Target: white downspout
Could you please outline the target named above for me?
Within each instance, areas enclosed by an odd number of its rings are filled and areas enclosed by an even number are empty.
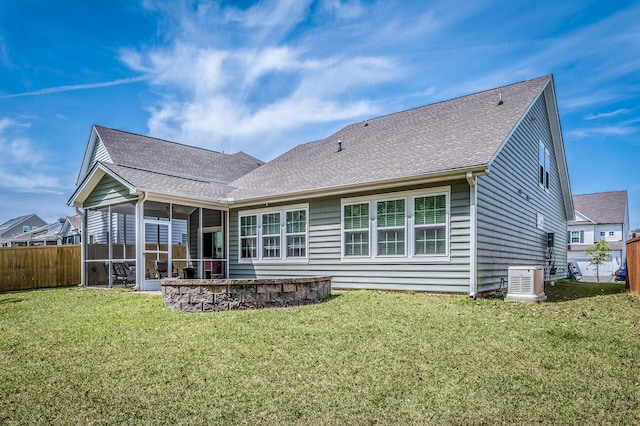
[[[86,211],[82,212],[78,207],[75,207],[75,211],[81,218],[81,235],[80,239],[81,251],[81,286],[86,287],[86,241],[86,230],[87,226],[86,219]]]
[[[136,245],[135,243],[136,251],[136,282],[133,288],[134,291],[140,290],[141,284],[145,279],[144,249],[144,224],[143,220],[144,216],[144,203],[149,195],[145,191],[136,204]]]
[[[476,210],[477,194],[477,177],[474,177],[472,171],[467,171],[466,178],[470,188],[470,281],[469,298],[475,299],[477,295],[477,214]]]

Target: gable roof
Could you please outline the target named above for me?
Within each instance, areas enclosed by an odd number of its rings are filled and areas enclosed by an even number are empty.
[[[243,152],[227,154],[100,126],[94,124],[82,165],[77,188],[67,204],[80,206],[105,174],[109,174],[124,185],[132,193],[151,192],[163,195],[176,196],[214,201],[228,191],[227,183],[264,164],[263,162]],[[97,150],[104,150],[104,155],[96,155]]]
[[[576,195],[573,196],[573,200],[575,211],[590,219],[592,223],[599,224],[611,224],[624,223],[627,209],[627,190],[616,191]]]
[[[237,200],[257,200],[275,196],[308,194],[315,191],[338,191],[342,188],[456,174],[462,179],[467,171],[485,172],[496,154],[528,110],[548,86],[552,85],[552,77],[548,75],[526,81],[412,109],[352,124],[322,140],[300,145],[231,183],[235,188],[229,195]]]
[[[29,214],[10,219],[0,225],[0,235],[6,231],[32,218],[35,218],[43,224],[47,223],[35,214]]]
[[[35,215],[36,214],[32,214],[28,215],[25,215],[10,219],[0,225],[0,233],[5,230],[10,228],[22,222]]]

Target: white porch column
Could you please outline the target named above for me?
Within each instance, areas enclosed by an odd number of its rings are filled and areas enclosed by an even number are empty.
[[[146,199],[146,192],[143,196],[139,197],[135,207],[135,247],[136,257],[136,283],[133,290],[139,290],[144,289],[144,282],[146,278],[145,271],[144,246],[144,202]]]

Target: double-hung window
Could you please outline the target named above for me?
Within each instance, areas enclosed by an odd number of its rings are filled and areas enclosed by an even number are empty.
[[[405,210],[405,199],[398,199],[387,201],[377,201],[377,256],[405,256],[405,230],[406,226],[405,221],[406,217]]]
[[[306,257],[306,210],[294,210],[286,212],[286,231],[287,257]]]
[[[541,187],[546,190],[549,190],[550,186],[550,155],[549,151],[540,140],[539,147],[539,167],[538,182]]]
[[[570,236],[569,234],[570,242],[570,243],[575,244],[580,244],[584,242],[584,231],[570,231]]]
[[[274,213],[265,213],[261,215],[262,225],[262,258],[280,258],[280,212]]]
[[[246,216],[240,217],[240,257],[248,259],[253,258],[257,258],[257,216],[255,215]]]
[[[415,237],[414,254],[419,255],[442,255],[446,253],[447,233],[446,223],[447,213],[447,203],[446,196],[442,194],[433,196],[417,197],[414,200],[414,215]]]
[[[342,200],[342,261],[382,261],[392,256],[395,260],[423,261],[428,259],[440,261],[449,259],[449,209],[450,187],[443,187],[431,189],[388,194],[384,197],[362,197]]]
[[[346,204],[343,208],[344,218],[343,222],[344,226],[344,254],[351,257],[358,256],[364,256],[369,257],[369,203],[358,203],[354,204]]]
[[[306,260],[308,251],[308,205],[304,205],[274,209],[239,212],[239,257],[240,261],[256,260],[261,261]]]

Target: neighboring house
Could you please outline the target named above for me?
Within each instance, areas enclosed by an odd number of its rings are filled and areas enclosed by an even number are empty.
[[[79,214],[72,216],[68,216],[66,217],[59,234],[60,244],[64,245],[73,244],[81,244],[81,234],[82,220]]]
[[[9,245],[8,239],[18,236],[22,234],[46,225],[45,221],[35,214],[30,214],[11,219],[1,224],[0,225],[0,247]]]
[[[589,265],[589,258],[584,250],[598,241],[606,240],[611,251],[610,259],[598,268],[601,276],[611,275],[621,266],[625,264],[626,254],[626,241],[629,235],[629,220],[627,190],[578,195],[572,196],[575,210],[575,220],[567,222],[568,260],[577,262],[583,276],[596,276],[595,266]]]
[[[59,221],[45,225],[10,238],[7,241],[7,245],[11,247],[28,246],[58,245],[60,240],[59,235],[62,228],[63,221]]]
[[[540,265],[557,278],[567,276],[566,224],[574,213],[552,76],[542,77],[349,125],[323,140],[300,145],[265,164],[246,154],[223,154],[97,126],[93,126],[78,180],[78,187],[68,204],[84,211],[84,230],[94,214],[104,214],[102,225],[105,235],[124,232],[118,241],[106,238],[100,242],[84,242],[84,284],[111,284],[100,277],[101,265],[124,263],[136,268],[136,283],[142,289],[159,288],[160,265],[168,262],[174,275],[193,267],[197,276],[255,277],[259,278],[331,275],[333,288],[408,290],[465,294],[473,296],[505,288],[509,265]],[[547,247],[550,232],[555,235],[551,249]],[[179,238],[173,230],[177,228],[186,231]],[[130,223],[125,233],[118,223]]]

